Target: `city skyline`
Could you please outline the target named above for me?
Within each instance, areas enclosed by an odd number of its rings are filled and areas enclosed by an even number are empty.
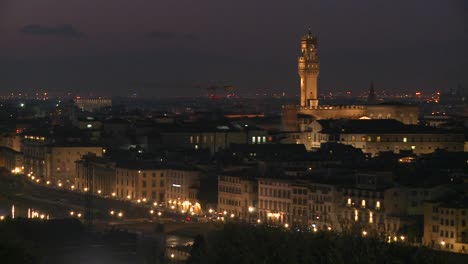
[[[135,93],[145,96],[172,97],[181,95],[198,96],[205,94],[203,87],[219,81],[236,87],[243,95],[270,90],[296,95],[299,84],[296,61],[300,53],[297,42],[309,27],[319,35],[319,49],[322,67],[319,83],[319,91],[349,90],[357,93],[368,89],[370,80],[375,80],[377,90],[432,92],[437,89],[442,91],[466,83],[467,62],[466,57],[467,32],[466,17],[467,5],[462,1],[413,1],[409,3],[394,1],[381,6],[367,1],[360,3],[309,1],[285,6],[276,2],[237,3],[229,4],[207,1],[196,3],[184,1],[165,5],[143,1],[131,2],[121,1],[109,8],[105,1],[95,5],[74,1],[67,3],[51,1],[33,3],[27,0],[13,1],[2,0],[0,4],[0,33],[3,37],[0,43],[0,57],[4,63],[0,68],[0,86],[7,91],[21,91],[45,90],[56,93],[79,90],[83,95],[93,91],[96,95],[127,95]]]

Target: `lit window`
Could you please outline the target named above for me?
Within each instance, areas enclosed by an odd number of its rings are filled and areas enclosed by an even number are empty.
[[[266,136],[264,136],[262,137],[263,143],[266,143]]]
[[[256,143],[256,137],[254,135],[252,138],[252,143]]]
[[[347,204],[350,205],[351,205],[351,198],[348,198],[347,200]]]
[[[403,139],[403,142],[407,143],[405,142],[407,142],[407,138],[405,136]]]
[[[194,143],[193,142],[193,136],[190,136],[190,144]]]
[[[361,201],[361,206],[364,207],[366,206],[366,201],[364,200]]]
[[[379,136],[377,136],[376,139],[377,142],[380,142],[381,141],[381,137]]]
[[[415,150],[416,146],[411,146],[411,149],[414,150]]]
[[[358,221],[359,216],[358,211],[359,210],[355,210],[354,213],[354,220],[357,221]]]
[[[198,149],[198,145],[195,145],[195,149]]]
[[[379,209],[380,209],[380,205],[381,207],[380,202],[381,201],[377,201],[376,204],[376,208]]]
[[[260,143],[261,143],[261,137],[259,135],[257,138],[257,142]]]
[[[373,214],[371,211],[369,214],[369,223],[373,223]]]
[[[87,124],[87,128],[92,128],[94,126],[91,124]]]

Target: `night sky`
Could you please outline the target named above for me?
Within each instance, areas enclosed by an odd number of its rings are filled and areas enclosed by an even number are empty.
[[[0,95],[12,91],[30,91],[43,88],[53,93],[78,91],[82,95],[126,95],[137,93],[141,96],[169,96],[202,95],[205,87],[216,81],[236,86],[243,95],[260,91],[284,91],[288,94],[298,94],[297,58],[299,54],[299,39],[309,28],[319,35],[319,53],[322,65],[319,86],[319,91],[348,90],[358,92],[368,89],[370,81],[374,80],[376,88],[403,91],[446,89],[456,86],[458,82],[468,88],[468,0],[394,0],[390,1],[370,0],[299,0],[293,1],[267,0],[178,0],[0,0]]]

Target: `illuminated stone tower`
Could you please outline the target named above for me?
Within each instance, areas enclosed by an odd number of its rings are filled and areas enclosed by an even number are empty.
[[[311,31],[301,39],[301,55],[298,60],[298,71],[300,76],[301,96],[301,107],[312,107],[314,108],[318,106],[317,81],[320,70],[320,63],[319,58],[317,52],[317,37],[312,35]]]

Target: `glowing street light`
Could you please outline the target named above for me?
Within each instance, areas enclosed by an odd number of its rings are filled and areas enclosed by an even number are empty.
[[[110,211],[110,215],[114,215],[116,213],[113,211],[114,210]]]
[[[70,215],[73,216],[75,214],[74,211],[70,211]]]
[[[84,192],[87,192],[88,190],[88,188],[86,186],[84,189]]]
[[[142,202],[146,202],[147,200],[148,199],[144,198],[143,197]]]
[[[175,257],[174,253],[171,253],[170,257],[173,259],[174,257],[175,259]]]
[[[400,236],[400,238],[403,242],[405,240],[405,236]]]
[[[131,199],[131,196],[129,195],[127,195],[127,199]]]
[[[213,209],[209,209],[209,213],[212,214],[213,213]]]
[[[111,197],[113,197],[117,196],[116,195],[115,191],[114,193],[113,191],[111,195],[113,196]]]
[[[252,213],[255,209],[255,208],[251,206],[250,205],[248,209],[249,213]]]
[[[81,218],[82,214],[80,213],[78,213],[77,216],[79,218]]]
[[[123,213],[121,212],[120,213],[119,211],[118,216],[120,219],[123,215]]]
[[[100,193],[103,191],[99,190],[97,192],[98,194],[102,194]]]
[[[289,224],[287,222],[284,226],[285,228],[289,228]]]
[[[154,201],[153,206],[157,206],[158,204],[159,203],[155,202]]]
[[[58,183],[58,187],[62,187],[63,184],[62,183]]]
[[[162,215],[162,212],[158,212],[157,215],[160,216]]]
[[[362,231],[362,235],[364,236],[367,236],[367,231]]]
[[[50,185],[50,181],[46,181],[46,184],[49,185]]]
[[[73,191],[75,189],[75,185],[72,185],[71,188]]]
[[[154,210],[150,210],[150,214],[154,214]]]
[[[230,217],[233,218],[236,216],[233,214],[231,214]]]
[[[260,224],[261,223],[261,219],[257,219],[257,223]]]

